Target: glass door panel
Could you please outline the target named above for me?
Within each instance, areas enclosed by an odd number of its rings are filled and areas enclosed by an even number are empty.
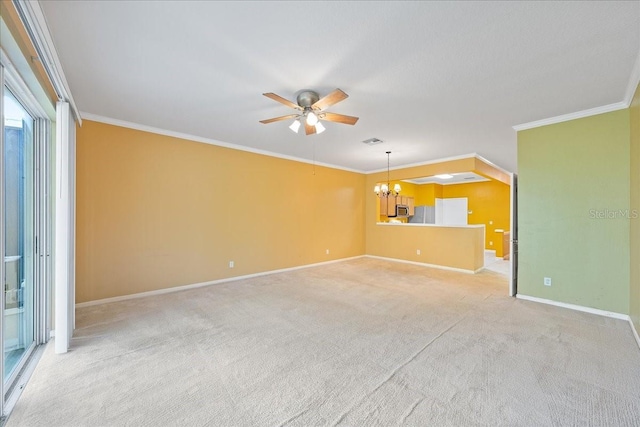
[[[5,247],[5,274],[4,281],[5,303],[3,309],[3,340],[4,364],[3,380],[7,391],[34,345],[34,289],[35,259],[34,212],[35,172],[33,134],[34,120],[5,86],[3,95],[4,109],[4,150],[3,154],[4,170],[4,217],[3,232]]]

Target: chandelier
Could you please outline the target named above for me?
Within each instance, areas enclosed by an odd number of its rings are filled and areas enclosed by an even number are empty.
[[[400,184],[396,183],[393,188],[393,190],[390,189],[389,171],[390,169],[390,158],[391,150],[386,152],[388,158],[387,173],[387,183],[385,184],[377,185],[374,187],[374,191],[378,197],[383,197],[396,196],[400,193],[401,189]]]

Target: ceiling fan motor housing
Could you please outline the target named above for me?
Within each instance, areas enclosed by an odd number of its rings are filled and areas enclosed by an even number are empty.
[[[297,96],[297,102],[299,106],[305,108],[305,109],[309,108],[319,100],[319,96],[317,92],[309,90],[301,91]]]

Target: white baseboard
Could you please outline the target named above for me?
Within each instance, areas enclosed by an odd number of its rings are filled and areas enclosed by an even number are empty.
[[[451,267],[433,264],[411,261],[400,259],[384,257],[372,255],[364,255],[364,257],[402,263],[416,265],[420,266],[445,270],[458,272],[470,274],[474,274],[484,269],[484,266],[477,270],[470,270]]]
[[[517,294],[515,298],[541,303],[571,309],[577,311],[585,312],[602,316],[614,318],[622,320],[628,320],[630,319],[628,315],[619,313],[611,312],[594,308],[566,303],[556,301],[542,298],[525,295],[521,294]]]
[[[572,304],[555,301],[521,294],[517,294],[516,298],[529,301],[546,304],[569,309],[593,314],[628,321],[630,325],[632,332],[640,349],[640,337],[629,315],[613,312]]]
[[[637,343],[640,348],[640,336],[636,328],[635,329],[635,325],[629,316],[629,322],[631,326],[631,328]]]
[[[79,303],[75,304],[75,308],[80,308],[128,300],[177,292],[224,283],[279,273],[303,269],[330,264],[356,259],[364,257],[364,255],[322,262],[281,269],[273,270],[257,273],[239,276],[192,284],[161,289],[150,291],[120,296]]]

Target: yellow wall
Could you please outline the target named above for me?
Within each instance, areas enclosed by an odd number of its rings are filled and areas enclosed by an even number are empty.
[[[468,217],[468,224],[484,224],[486,228],[485,244],[485,248],[495,250],[499,253],[502,249],[503,233],[495,233],[495,229],[502,229],[509,232],[510,226],[510,186],[501,182],[491,181],[463,184],[445,185],[443,189],[443,198],[459,198],[464,197],[468,198],[468,210],[473,212]],[[494,224],[488,224],[491,220]]]
[[[431,184],[423,184],[418,186],[415,204],[417,206],[435,206],[435,198],[443,198],[443,192],[442,185],[433,183]]]
[[[401,185],[401,195],[404,196],[409,197],[413,197],[415,201],[419,185],[413,184],[411,183],[400,181],[397,182]],[[395,182],[391,184],[392,189]]]
[[[77,303],[315,263],[364,254],[365,192],[365,175],[235,150],[85,120],[82,127],[77,129],[77,224],[76,297]],[[228,268],[233,259],[236,268]]]

